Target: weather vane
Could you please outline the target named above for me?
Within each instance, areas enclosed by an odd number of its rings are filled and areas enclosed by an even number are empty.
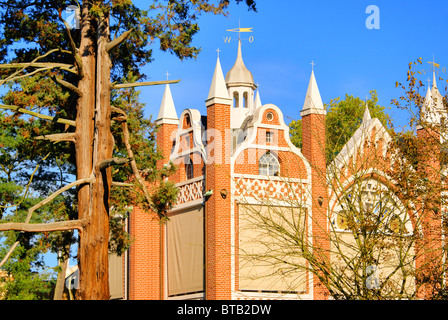
[[[225,31],[234,32],[238,32],[238,40],[247,40],[252,43],[254,41],[254,37],[250,35],[248,39],[241,39],[241,33],[244,32],[252,32],[253,27],[247,28],[243,28],[239,26],[238,28],[228,29]],[[231,39],[231,36],[227,36],[229,37],[224,37],[224,42],[226,43],[230,43]]]
[[[433,66],[433,72],[435,72],[435,68],[439,68],[440,66],[440,64],[436,63],[435,64],[434,54],[433,57],[433,61],[429,61],[427,62]]]

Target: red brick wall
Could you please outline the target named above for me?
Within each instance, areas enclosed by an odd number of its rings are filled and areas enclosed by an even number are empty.
[[[164,231],[156,214],[152,212],[148,212],[135,206],[129,217],[129,226],[131,235],[134,240],[129,250],[129,299],[134,300],[154,300],[163,299],[164,281],[164,267],[163,255],[165,243],[164,242]],[[157,144],[165,158],[157,163],[158,170],[162,168],[164,163],[168,163],[173,144],[174,133],[178,126],[173,124],[162,124],[157,133]]]
[[[230,171],[230,137],[225,136],[230,126],[230,105],[214,104],[207,108],[207,122],[208,144],[214,140],[213,149],[209,147],[207,151],[209,160],[213,157],[215,161],[207,163],[206,172],[206,190],[213,190],[213,194],[210,198],[206,200],[205,208],[206,226],[206,263],[205,267],[206,273],[206,299],[211,300],[231,299],[231,239],[230,235],[231,227],[231,222],[230,218],[231,210],[230,195],[223,199],[220,194],[220,189],[226,189],[229,194],[231,186]],[[213,140],[210,135],[214,133],[210,129],[214,129],[216,134],[220,135],[222,139]]]
[[[162,292],[163,288],[163,264],[161,253],[161,249],[163,234],[162,228],[155,214],[144,211],[136,206],[130,215],[130,231],[134,240],[130,248],[129,261],[130,268],[129,271],[129,299],[134,300],[158,300],[163,298]]]
[[[421,269],[418,275],[427,277],[433,281],[437,281],[436,276],[441,273],[441,267],[443,251],[442,218],[440,203],[440,196],[442,189],[442,185],[440,173],[441,165],[437,158],[440,151],[440,135],[436,131],[429,129],[421,129],[417,131],[417,137],[422,143],[421,157],[419,170],[423,171],[428,179],[434,183],[434,188],[429,187],[427,196],[434,201],[429,201],[424,208],[420,207],[422,221],[421,225],[423,233],[423,240],[418,243],[418,250],[422,250],[423,254],[417,258],[416,263],[417,270]],[[422,298],[430,298],[436,291],[434,286],[428,283],[421,286],[418,295]]]
[[[302,117],[302,135],[303,146],[302,153],[310,163],[311,167],[312,211],[312,224],[313,246],[320,249],[326,260],[329,261],[328,217],[327,217],[328,199],[326,185],[326,170],[325,147],[325,115],[310,114]],[[317,276],[313,276],[314,288],[314,300],[327,299],[329,293],[319,280]],[[321,196],[323,203],[320,205],[318,201]]]

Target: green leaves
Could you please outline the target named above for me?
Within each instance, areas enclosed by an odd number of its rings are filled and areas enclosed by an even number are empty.
[[[326,124],[326,155],[327,163],[331,162],[341,150],[361,124],[366,105],[366,101],[354,96],[346,94],[345,99],[341,100],[340,98],[332,99],[327,106]],[[383,125],[388,129],[390,118],[385,112],[385,107],[381,106],[377,104],[378,100],[376,90],[370,91],[370,98],[367,103],[372,118],[378,118]],[[301,119],[289,123],[291,140],[297,147],[302,148],[302,128]]]

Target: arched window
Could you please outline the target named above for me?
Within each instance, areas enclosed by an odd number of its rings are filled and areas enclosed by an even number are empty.
[[[193,165],[191,159],[192,158],[187,158],[185,165],[185,166],[186,179],[188,180],[193,178]]]
[[[233,106],[234,108],[238,108],[239,106],[239,93],[235,91],[233,94],[233,100],[234,104]]]
[[[248,92],[244,92],[243,97],[243,108],[248,108]]]
[[[339,207],[342,208],[337,212],[336,221],[336,227],[341,230],[368,229],[372,232],[381,232],[387,234],[408,234],[412,228],[410,216],[407,213],[406,209],[398,198],[386,186],[375,180],[365,180],[349,189],[341,198]]]
[[[279,163],[277,157],[269,152],[266,153],[260,158],[259,163],[259,175],[278,176],[279,174]]]

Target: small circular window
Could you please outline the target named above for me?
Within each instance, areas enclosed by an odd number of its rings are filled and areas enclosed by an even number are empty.
[[[268,121],[272,121],[274,118],[274,116],[272,112],[268,112],[270,113],[267,113],[266,117]]]

